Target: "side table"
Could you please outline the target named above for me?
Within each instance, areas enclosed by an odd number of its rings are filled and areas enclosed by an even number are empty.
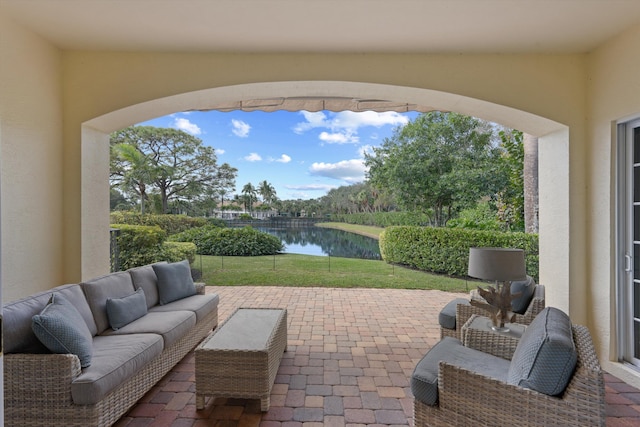
[[[461,331],[463,344],[468,347],[476,349],[495,356],[510,360],[520,339],[526,328],[525,325],[514,323],[508,323],[504,325],[510,329],[507,331],[499,331],[492,329],[492,321],[487,317],[476,315],[472,315],[466,323],[462,327]]]

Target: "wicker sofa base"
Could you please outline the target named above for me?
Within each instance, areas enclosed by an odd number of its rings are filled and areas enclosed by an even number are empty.
[[[86,427],[91,426],[111,426],[116,422],[213,329],[217,326],[218,312],[217,308],[210,313],[183,337],[165,350],[128,380],[95,405],[77,405],[72,402],[70,383],[81,371],[79,360],[76,356],[65,354],[4,354],[4,370],[5,398],[12,395],[12,400],[5,400],[4,412],[6,426]],[[47,366],[50,372],[64,372],[62,376],[50,377],[42,377],[42,366]],[[38,394],[33,391],[42,390]]]

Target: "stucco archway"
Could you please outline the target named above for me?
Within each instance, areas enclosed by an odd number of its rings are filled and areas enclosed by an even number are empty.
[[[570,239],[569,206],[569,130],[567,126],[527,112],[482,100],[434,90],[390,85],[336,81],[294,81],[244,84],[207,89],[152,100],[120,109],[85,122],[82,127],[82,176],[81,203],[82,277],[87,278],[108,272],[108,197],[108,136],[111,132],[146,120],[180,111],[228,108],[242,101],[278,98],[325,98],[340,97],[381,100],[418,105],[431,109],[454,111],[502,124],[539,137],[539,167],[545,172],[540,174],[540,282],[544,283],[552,278],[554,282],[569,283],[570,262],[569,243]],[[570,286],[548,289],[548,297],[557,306],[569,312],[569,298]],[[584,301],[579,297],[571,305],[584,307]]]

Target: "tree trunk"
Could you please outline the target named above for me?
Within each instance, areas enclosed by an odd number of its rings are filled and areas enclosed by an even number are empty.
[[[524,180],[524,209],[525,233],[538,233],[539,229],[538,212],[539,208],[538,185],[538,138],[527,134],[523,134],[524,158],[523,176]]]

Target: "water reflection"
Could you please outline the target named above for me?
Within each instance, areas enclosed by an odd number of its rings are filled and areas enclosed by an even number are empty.
[[[378,241],[375,239],[339,230],[319,227],[285,228],[261,227],[253,227],[259,230],[271,234],[279,238],[286,245],[285,252],[299,254],[325,256],[329,255],[339,257],[381,260]]]

